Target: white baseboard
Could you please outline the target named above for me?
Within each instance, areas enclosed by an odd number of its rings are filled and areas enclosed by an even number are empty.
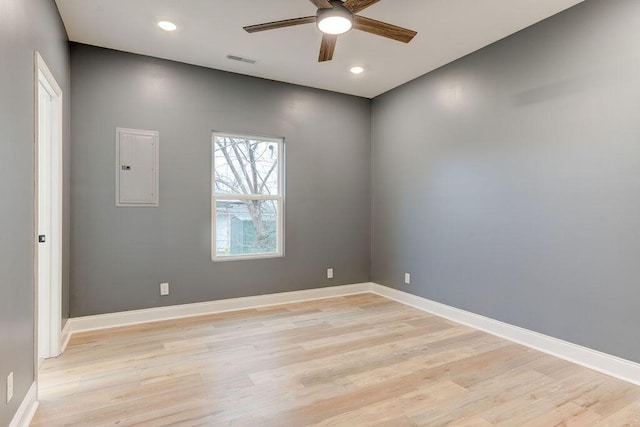
[[[562,340],[456,308],[378,284],[371,284],[371,292],[421,310],[488,333],[523,345],[608,375],[640,386],[640,364]]]
[[[67,337],[74,333],[158,321],[262,307],[371,292],[418,309],[523,345],[640,386],[640,364],[565,341],[496,320],[374,283],[356,284],[240,298],[131,311],[69,319],[64,329]]]
[[[237,298],[207,302],[154,308],[74,318],[69,319],[65,327],[70,334],[80,332],[117,327],[132,325],[143,323],[234,311],[276,305],[356,294],[369,292],[371,288],[371,283],[356,284],[328,287],[273,294]]]
[[[60,354],[64,353],[71,337],[72,333],[71,327],[72,325],[71,319],[67,319],[67,321],[64,326],[62,330],[61,337],[60,350]]]
[[[37,400],[37,386],[34,381],[30,388],[9,425],[9,427],[29,427],[38,407],[39,402]]]

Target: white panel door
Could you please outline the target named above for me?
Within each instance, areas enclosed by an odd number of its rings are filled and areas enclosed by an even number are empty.
[[[37,280],[36,284],[37,306],[36,313],[37,337],[37,360],[60,355],[61,344],[62,318],[62,282],[63,196],[63,93],[41,56],[36,52],[34,56],[36,67],[36,89],[37,93],[35,109],[36,123],[36,148],[37,156],[36,181],[36,201],[37,206],[36,217],[35,256]]]
[[[51,232],[52,220],[51,215],[52,201],[51,186],[52,182],[51,169],[52,134],[51,111],[52,96],[42,82],[38,82],[38,134],[39,138],[38,153],[38,226],[38,264],[37,269],[38,273],[38,305],[39,309],[38,322],[38,359],[41,360],[50,357],[50,339],[49,326],[51,315],[50,310],[51,288],[51,269],[52,265],[51,252]]]
[[[158,146],[158,132],[122,129],[117,130],[117,179],[116,204],[120,206],[158,206]]]

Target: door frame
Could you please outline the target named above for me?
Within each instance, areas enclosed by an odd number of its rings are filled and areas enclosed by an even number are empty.
[[[51,229],[47,238],[50,242],[51,252],[51,276],[49,306],[49,327],[47,331],[49,335],[49,347],[45,353],[50,357],[56,357],[60,355],[61,349],[62,325],[62,264],[63,210],[63,93],[57,82],[40,53],[36,51],[34,55],[34,112],[35,116],[34,125],[34,185],[35,189],[34,216],[34,253],[35,301],[34,308],[35,320],[34,327],[36,375],[39,362],[39,319],[40,315],[39,298],[39,292],[40,286],[38,274],[38,250],[39,186],[39,148],[40,144],[39,125],[39,86],[42,81],[48,92],[52,91],[51,116],[52,120],[51,157]]]

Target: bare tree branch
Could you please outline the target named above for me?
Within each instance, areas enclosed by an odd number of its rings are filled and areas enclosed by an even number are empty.
[[[236,193],[240,192],[241,190],[234,182],[226,180],[225,178],[216,173],[216,177],[215,179],[216,185],[221,184],[225,186],[230,190]]]
[[[272,166],[266,175],[262,180],[262,183],[259,194],[260,193],[261,195],[263,191],[267,184],[267,181],[272,173],[278,165],[278,162],[274,162],[272,165]]]
[[[248,174],[245,166],[243,161],[242,160],[242,155],[240,151],[235,143],[232,143],[231,146],[235,154],[239,164],[240,164],[240,168],[244,176],[249,187],[248,192],[247,190],[245,194],[252,194],[251,190],[252,190],[253,186],[250,178]]]
[[[256,162],[254,148],[247,141],[247,146],[249,154],[250,161],[250,165],[252,170],[253,186],[253,190],[257,195],[258,191],[258,175],[256,167]]]
[[[229,154],[226,149],[226,145],[224,146],[220,145],[221,150],[231,169],[239,185],[240,185],[242,189],[244,194],[249,194],[251,193],[247,190],[242,181],[242,179],[231,159]]]

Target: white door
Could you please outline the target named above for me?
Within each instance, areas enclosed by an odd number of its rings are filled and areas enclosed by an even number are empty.
[[[37,268],[38,286],[38,358],[41,360],[50,356],[50,336],[48,329],[50,314],[51,270],[51,137],[51,117],[50,117],[52,97],[45,86],[39,80],[38,85],[38,119],[38,234],[38,264]]]
[[[37,157],[37,241],[36,245],[37,293],[37,355],[39,362],[46,358],[58,356],[60,351],[61,319],[62,243],[62,92],[41,57],[36,53],[37,74],[36,91],[37,139],[36,143]]]

